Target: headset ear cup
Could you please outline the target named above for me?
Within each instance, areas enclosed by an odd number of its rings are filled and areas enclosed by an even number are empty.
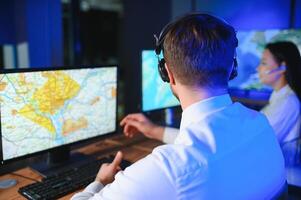
[[[158,66],[158,70],[162,80],[165,82],[168,82],[168,84],[170,80],[169,79],[167,71],[165,67],[165,59],[163,58],[159,60]]]
[[[238,74],[238,70],[237,72],[238,68],[238,65],[237,60],[238,59],[234,58],[233,63],[233,68],[230,75],[229,80],[233,80]]]

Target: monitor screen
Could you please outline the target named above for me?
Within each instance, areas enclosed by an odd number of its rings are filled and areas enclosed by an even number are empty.
[[[90,68],[64,69],[32,71],[7,72],[1,72],[0,79],[1,130],[2,161],[11,159],[31,154],[56,147],[81,141],[94,137],[114,132],[116,130],[117,88],[117,67],[92,67]]]
[[[295,29],[279,30],[275,29],[273,30],[265,30],[257,31],[259,30],[245,31],[238,31],[237,36],[239,43],[237,50],[238,72],[238,76],[233,80],[229,82],[230,88],[245,89],[253,89],[260,90],[271,91],[271,88],[267,86],[260,83],[258,75],[256,69],[259,65],[262,53],[266,44],[270,42],[283,41],[293,41],[298,47],[301,51],[301,29]]]
[[[170,87],[168,83],[162,81],[158,71],[158,60],[154,50],[143,50],[142,53],[142,110],[147,111],[167,108],[180,105],[178,100],[174,96],[171,91]]]

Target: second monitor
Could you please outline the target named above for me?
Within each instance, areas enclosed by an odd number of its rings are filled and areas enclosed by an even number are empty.
[[[180,105],[179,101],[175,98],[171,91],[169,84],[162,81],[158,71],[158,60],[154,50],[143,50],[142,53],[142,111],[148,111],[162,109],[176,106]]]

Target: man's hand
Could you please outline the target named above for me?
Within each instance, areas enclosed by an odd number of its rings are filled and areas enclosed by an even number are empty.
[[[106,163],[102,164],[102,165],[96,177],[95,181],[101,182],[104,185],[106,185],[113,182],[114,180],[114,178],[117,172],[121,170],[120,166],[119,166],[122,160],[123,155],[121,151],[118,151],[112,163]]]
[[[121,122],[120,123],[121,126],[124,126],[124,134],[128,137],[133,137],[135,134],[140,133],[144,134],[147,137],[152,139],[156,139],[160,141],[163,139],[164,127],[159,126],[153,123],[141,113],[136,113],[134,114],[130,114],[123,118]]]

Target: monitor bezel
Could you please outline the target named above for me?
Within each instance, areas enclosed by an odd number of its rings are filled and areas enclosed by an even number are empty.
[[[49,71],[70,70],[92,69],[99,68],[116,68],[116,108],[115,112],[116,119],[115,126],[115,130],[111,132],[106,133],[103,135],[99,135],[89,138],[84,139],[70,143],[53,147],[21,156],[3,160],[2,138],[2,134],[1,119],[0,122],[0,165],[8,164],[19,160],[24,160],[31,157],[34,157],[45,154],[45,153],[50,152],[56,149],[78,145],[92,142],[93,140],[98,141],[101,139],[103,140],[117,134],[118,132],[118,98],[119,93],[118,89],[119,85],[119,69],[118,65],[98,65],[86,66],[82,65],[84,66],[63,66],[51,67],[29,68],[7,69],[1,69],[0,71],[0,75],[5,73],[6,74],[10,73],[29,72]],[[0,118],[1,116],[1,103],[0,105]]]
[[[180,103],[179,99],[178,101],[179,101],[178,105],[169,106],[157,108],[146,110],[143,109],[143,55],[142,57],[143,51],[156,51],[153,49],[142,49],[140,53],[140,58],[141,74],[141,84],[140,95],[141,99],[140,97],[141,112],[146,113],[153,112],[162,111],[166,109],[173,109],[177,108],[181,106]],[[156,66],[156,67],[158,71],[158,66]],[[163,80],[162,81],[163,83]]]

